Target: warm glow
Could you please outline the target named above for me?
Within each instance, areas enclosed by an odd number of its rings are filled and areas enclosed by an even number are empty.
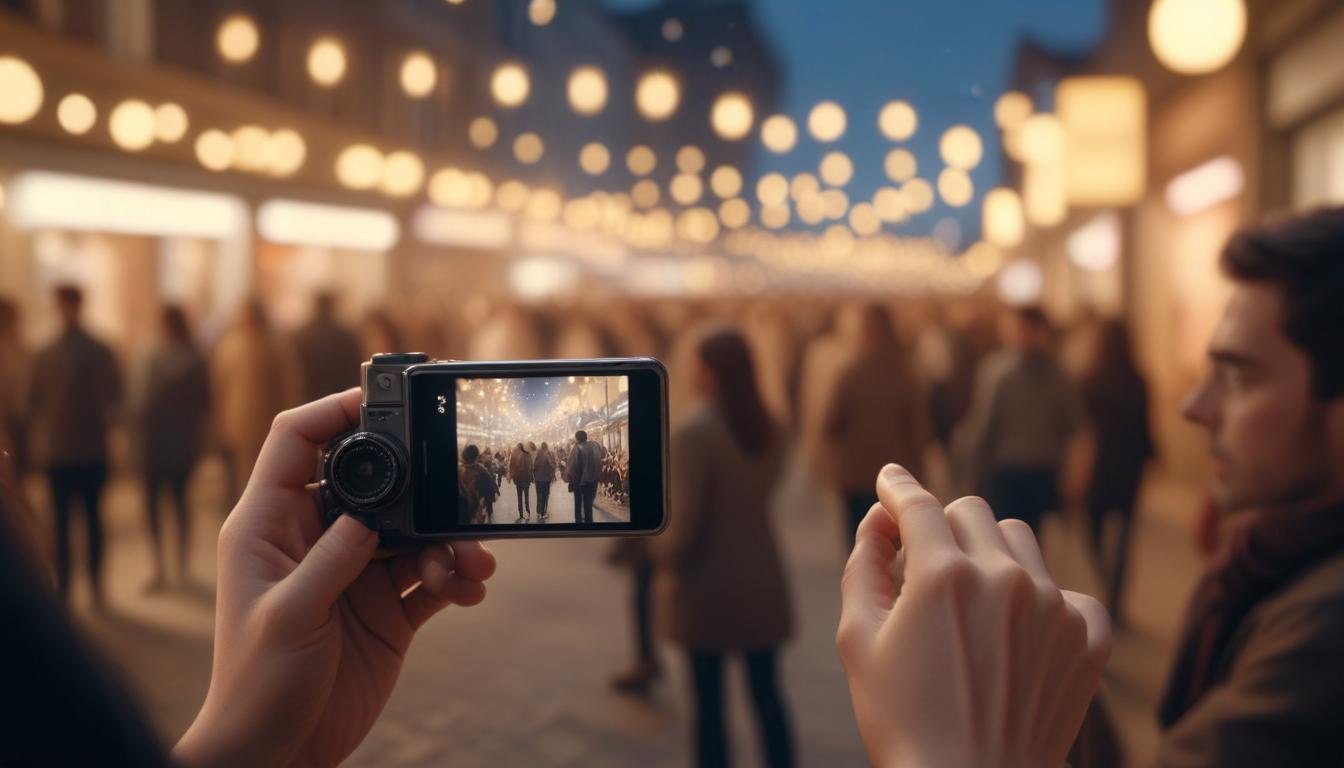
[[[333,87],[343,79],[347,66],[346,53],[341,43],[333,38],[321,38],[313,43],[309,51],[307,62],[307,69],[310,76],[315,83],[323,87]]]
[[[938,178],[938,186],[939,192],[944,202],[951,207],[962,207],[968,204],[973,197],[974,191],[973,183],[966,171],[955,168],[947,168],[942,171]]]
[[[825,202],[820,194],[803,198],[797,201],[796,209],[799,219],[809,225],[815,225],[821,223],[825,218]]]
[[[642,179],[634,184],[631,189],[631,198],[635,204],[641,208],[652,208],[660,202],[661,193],[658,184],[650,179]]]
[[[581,168],[590,175],[597,176],[606,172],[610,165],[610,153],[602,143],[592,142],[582,148],[579,155],[579,163]]]
[[[230,136],[222,131],[215,129],[210,129],[201,133],[198,137],[195,144],[195,152],[198,160],[202,166],[212,171],[223,171],[230,167],[234,161],[235,149],[233,142]]]
[[[530,165],[539,161],[544,153],[544,145],[541,138],[536,133],[526,132],[516,138],[513,145],[513,151],[516,159],[521,163]]]
[[[673,200],[682,205],[692,205],[699,201],[703,194],[703,184],[700,178],[694,174],[678,173],[671,181],[669,185],[669,193]]]
[[[790,208],[785,204],[773,204],[763,206],[760,211],[761,224],[770,229],[780,229],[786,226],[790,219]]]
[[[820,191],[820,183],[814,174],[803,172],[794,176],[790,183],[790,195],[796,201],[801,201],[807,198],[814,197],[818,195]]]
[[[306,145],[302,137],[296,132],[290,129],[280,129],[271,134],[268,139],[266,151],[268,172],[277,177],[291,176],[301,168],[306,158]]]
[[[493,119],[484,116],[473,119],[468,128],[468,137],[473,146],[484,150],[494,145],[498,138],[498,127]]]
[[[563,210],[563,202],[561,196],[556,190],[548,188],[538,188],[530,196],[524,211],[527,217],[536,221],[550,222],[558,220]]]
[[[958,125],[946,130],[940,139],[940,153],[945,163],[950,167],[963,170],[970,170],[978,165],[983,155],[983,147],[979,135],[970,126]]]
[[[396,218],[387,212],[374,209],[329,205],[293,200],[276,199],[267,201],[260,206],[257,215],[257,228],[262,238],[272,243],[380,252],[391,249],[399,241],[400,231]]]
[[[499,209],[509,212],[521,212],[526,205],[531,192],[527,185],[517,180],[509,180],[500,184],[496,193],[496,201]]]
[[[684,146],[676,152],[675,163],[678,170],[684,173],[698,174],[705,168],[705,157],[703,152],[695,146]]]
[[[218,31],[216,41],[218,51],[225,60],[232,63],[242,63],[251,59],[259,48],[259,35],[255,22],[247,15],[233,15],[222,21]]]
[[[232,140],[235,148],[234,167],[241,170],[252,172],[262,172],[266,170],[268,163],[267,151],[269,135],[265,129],[254,125],[243,125],[233,131]]]
[[[1203,164],[1176,177],[1168,184],[1165,195],[1167,204],[1172,212],[1180,216],[1192,215],[1234,198],[1243,191],[1245,179],[1241,165],[1234,157],[1222,156]]]
[[[423,99],[432,93],[437,83],[437,68],[433,59],[424,52],[412,52],[405,57],[402,63],[400,74],[401,87],[408,97],[416,99]]]
[[[26,61],[10,56],[0,56],[0,98],[0,123],[17,124],[25,122],[37,114],[43,104],[44,92],[41,80],[34,69]]]
[[[250,221],[247,207],[241,199],[228,195],[45,171],[27,171],[16,175],[10,184],[6,209],[10,222],[18,229],[55,229],[169,237],[189,237],[237,241],[250,236]]]
[[[915,177],[918,167],[916,158],[909,150],[898,148],[890,151],[885,157],[884,168],[887,175],[891,180],[900,183],[908,181]]]
[[[608,88],[605,76],[600,68],[590,65],[585,65],[572,70],[569,78],[567,88],[568,99],[572,109],[577,113],[583,115],[597,114],[605,107],[608,97]]]
[[[866,203],[858,203],[850,209],[848,220],[851,228],[857,235],[868,237],[876,234],[881,230],[882,221],[873,205]]]
[[[918,129],[918,117],[914,107],[904,101],[893,101],[885,105],[879,113],[878,123],[881,133],[887,138],[893,141],[902,141],[910,138]]]
[[[396,197],[407,197],[419,191],[424,181],[424,169],[422,161],[415,153],[403,150],[389,153],[384,160],[379,187],[384,193]]]
[[[924,178],[913,178],[902,185],[901,190],[902,194],[905,199],[907,209],[914,215],[928,211],[932,206],[934,201],[934,193],[932,187]]]
[[[842,152],[834,151],[824,156],[819,167],[819,175],[822,181],[831,186],[838,187],[845,186],[852,178],[854,169],[853,164],[849,157]]]
[[[746,225],[750,220],[751,212],[749,204],[740,198],[733,197],[726,200],[719,206],[718,212],[720,221],[725,228],[736,229]]]
[[[1055,226],[1063,222],[1067,215],[1067,204],[1066,183],[1062,165],[1058,163],[1030,163],[1023,168],[1023,194],[1024,208],[1027,219],[1032,224],[1043,227]]]
[[[1023,162],[1042,164],[1056,164],[1061,163],[1064,155],[1064,137],[1063,128],[1058,118],[1051,114],[1042,113],[1033,115],[1024,122],[1018,132],[1018,137],[1015,141],[1015,147]],[[1015,148],[1010,144],[1010,151]]]
[[[139,151],[148,147],[154,142],[156,123],[154,110],[145,102],[137,100],[126,100],[117,105],[111,113],[109,121],[109,130],[114,141],[121,148],[128,151]]]
[[[907,204],[904,196],[898,189],[890,187],[881,187],[875,193],[873,199],[873,207],[875,212],[882,221],[892,223],[898,223],[903,221],[908,217]]]
[[[444,207],[453,208],[466,206],[470,189],[466,174],[457,168],[448,167],[438,170],[430,177],[427,189],[428,196],[434,204]]]
[[[840,138],[846,130],[847,120],[845,112],[840,105],[832,101],[823,101],[814,106],[808,117],[808,131],[818,142],[831,142]]]
[[[1036,262],[1023,259],[1012,262],[1003,268],[998,280],[998,295],[1003,302],[1010,305],[1024,305],[1036,302],[1041,296],[1044,281],[1041,268]]]
[[[724,199],[733,198],[740,194],[743,184],[742,175],[733,166],[718,166],[710,176],[710,186],[716,196]]]
[[[783,205],[787,202],[789,194],[789,181],[780,173],[769,173],[758,180],[756,188],[757,199],[764,205]]]
[[[557,10],[555,0],[531,0],[528,10],[529,19],[535,26],[547,26],[554,18]]]
[[[848,196],[842,191],[838,189],[827,189],[820,194],[823,211],[826,218],[834,220],[842,219],[845,215],[849,206]]]
[[[347,188],[359,190],[371,189],[378,185],[383,175],[384,158],[379,150],[367,144],[356,144],[348,147],[339,154],[336,161],[335,170],[338,181]]]
[[[680,98],[680,87],[677,80],[670,74],[664,71],[651,71],[640,78],[636,90],[636,104],[639,111],[646,119],[653,121],[662,121],[667,119],[676,111]]]
[[[507,108],[511,108],[519,106],[527,100],[530,89],[530,82],[528,72],[522,65],[515,62],[508,62],[498,66],[491,77],[491,89],[494,100],[500,105]]]
[[[1173,72],[1189,75],[1207,74],[1219,70],[1230,62],[1241,48],[1247,31],[1247,14],[1244,0],[1154,0],[1148,19],[1148,35],[1153,52],[1161,63]]]
[[[711,110],[711,125],[719,136],[727,140],[740,140],[750,133],[754,119],[753,108],[747,97],[740,92],[728,92],[719,96]]]
[[[998,188],[990,191],[985,197],[982,210],[982,226],[985,240],[994,245],[1004,248],[1014,248],[1022,242],[1025,232],[1025,225],[1021,198],[1014,190],[1006,188]]]
[[[636,176],[649,175],[656,167],[657,161],[655,153],[648,146],[638,145],[629,150],[626,157],[626,164],[629,171]]]
[[[700,207],[685,210],[677,217],[676,226],[678,235],[684,239],[697,244],[707,244],[713,241],[719,232],[719,225],[717,217],[711,209]]]
[[[1017,129],[1032,114],[1034,109],[1031,99],[1026,94],[1016,91],[1009,91],[1001,95],[995,104],[994,115],[997,124],[1002,131],[1009,132]]]
[[[763,145],[769,150],[777,154],[783,154],[792,150],[796,144],[798,136],[797,128],[793,120],[784,115],[773,115],[763,122],[761,128],[761,136]]]
[[[185,110],[178,104],[170,102],[160,105],[155,111],[155,134],[158,141],[166,143],[175,143],[184,137],[188,129],[189,122]]]
[[[1119,216],[1113,210],[1098,215],[1069,235],[1066,242],[1066,247],[1070,260],[1079,268],[1091,271],[1107,271],[1118,263],[1122,248],[1122,231]]]
[[[88,132],[96,122],[97,112],[94,104],[86,95],[79,93],[72,93],[64,97],[58,105],[57,116],[58,121],[64,130],[75,135],[81,135]]]
[[[1056,87],[1055,104],[1067,151],[1064,158],[1067,194],[1071,206],[1127,206],[1138,202],[1145,192],[1147,159],[1146,152],[1147,119],[1145,90],[1141,82],[1133,78],[1115,76],[1066,78]]]

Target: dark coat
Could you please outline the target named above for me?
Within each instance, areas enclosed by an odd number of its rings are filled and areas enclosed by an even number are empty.
[[[67,331],[35,357],[29,391],[39,455],[48,467],[70,467],[100,465],[107,461],[107,439],[109,430],[123,403],[124,393],[122,377],[112,349],[77,327]]]
[[[199,459],[210,414],[210,381],[209,368],[203,355],[190,345],[170,345],[153,351],[147,365],[144,400],[140,408],[140,425],[142,432],[144,468],[149,475],[169,475],[189,472]]]

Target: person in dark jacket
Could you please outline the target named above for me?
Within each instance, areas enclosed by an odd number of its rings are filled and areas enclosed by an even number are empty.
[[[320,292],[314,299],[313,317],[293,335],[293,346],[298,363],[302,400],[310,401],[358,384],[360,367],[363,357],[359,338],[353,331],[341,324],[336,315],[336,297],[328,292]]]
[[[579,430],[575,435],[576,442],[570,452],[565,468],[565,479],[569,484],[574,497],[575,515],[575,522],[593,522],[593,510],[599,482],[601,463],[606,451],[602,445],[588,439],[587,431]]]
[[[533,471],[533,457],[523,443],[519,442],[514,448],[509,460],[509,478],[514,483],[517,497],[518,522],[530,518],[531,509],[530,504],[530,489]]]
[[[546,442],[542,442],[540,448],[536,450],[533,462],[533,480],[536,489],[538,520],[544,520],[548,515],[550,488],[557,475],[558,470],[555,455],[551,450]]]
[[[207,360],[194,344],[185,314],[179,306],[164,307],[161,319],[162,342],[151,353],[146,366],[143,400],[139,408],[147,519],[154,550],[154,576],[149,588],[160,589],[167,586],[162,522],[159,512],[161,492],[168,490],[176,515],[177,525],[176,565],[178,582],[183,584],[189,577],[188,559],[190,530],[190,513],[187,501],[187,487],[190,476],[200,457],[210,411],[210,375]]]
[[[489,521],[493,516],[493,502],[497,494],[497,489],[491,475],[478,461],[480,452],[476,445],[467,445],[463,451],[461,468],[459,474],[459,487],[465,500],[467,517],[461,523],[480,523]]]

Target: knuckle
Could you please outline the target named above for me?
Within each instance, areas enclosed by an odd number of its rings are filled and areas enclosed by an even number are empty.
[[[977,586],[978,575],[974,566],[965,556],[958,554],[948,554],[929,566],[928,575],[930,582],[938,590],[960,595],[972,590]]]
[[[1036,585],[1036,601],[1042,613],[1048,621],[1059,621],[1068,613],[1066,601],[1059,589],[1049,585]]]
[[[986,500],[979,496],[972,495],[959,498],[948,505],[947,510],[950,512],[956,509],[968,511],[989,511],[990,507]]]
[[[1015,563],[1004,563],[994,568],[989,577],[991,585],[997,593],[1014,602],[1027,602],[1035,599],[1036,585],[1032,577],[1022,568]]]
[[[1001,531],[1029,535],[1034,538],[1034,534],[1029,526],[1024,521],[1014,518],[998,521],[998,525]]]

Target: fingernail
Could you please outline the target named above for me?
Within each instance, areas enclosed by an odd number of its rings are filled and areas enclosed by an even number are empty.
[[[882,478],[892,481],[902,480],[911,477],[910,473],[904,468],[897,464],[891,463],[884,466],[881,472]]]
[[[436,558],[429,560],[425,565],[421,577],[423,583],[436,593],[442,590],[450,576],[450,572],[444,563]]]

